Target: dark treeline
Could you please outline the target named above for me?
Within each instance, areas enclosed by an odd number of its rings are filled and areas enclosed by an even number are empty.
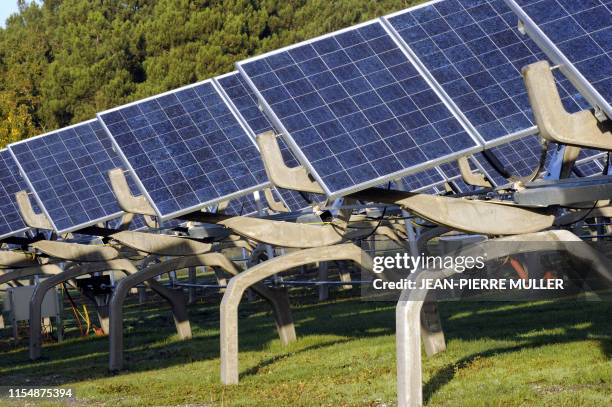
[[[45,0],[33,1],[19,0],[19,12],[8,19],[5,28],[0,30],[0,147],[15,141],[94,117],[96,112],[233,70],[236,61],[363,21],[410,6],[416,0],[283,0]]]

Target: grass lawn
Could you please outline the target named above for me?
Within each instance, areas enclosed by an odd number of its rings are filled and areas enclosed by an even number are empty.
[[[341,293],[331,302],[312,303],[313,293],[293,299],[298,341],[287,347],[281,347],[265,303],[245,303],[240,310],[240,385],[225,387],[219,383],[219,352],[218,307],[215,302],[199,303],[190,308],[194,338],[188,341],[177,341],[169,312],[162,303],[153,301],[145,305],[130,304],[126,310],[126,371],[112,377],[107,371],[108,341],[103,337],[73,338],[58,344],[45,344],[42,362],[28,362],[26,342],[14,349],[4,338],[0,343],[0,385],[37,386],[61,385],[73,387],[78,398],[68,405],[144,406],[208,405],[215,406],[247,406],[394,405],[396,400],[395,375],[394,304],[364,302]],[[424,395],[426,404],[436,406],[541,406],[612,405],[611,320],[612,302],[566,301],[530,303],[448,303],[440,305],[447,342],[447,351],[431,358],[424,357]]]

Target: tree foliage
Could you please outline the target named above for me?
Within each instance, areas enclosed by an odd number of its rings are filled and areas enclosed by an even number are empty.
[[[0,29],[0,148],[8,143],[94,117],[96,112],[233,70],[237,61],[410,6],[416,0],[385,0],[379,1],[357,0],[43,0],[36,1],[18,0],[19,12],[8,18],[4,29]]]

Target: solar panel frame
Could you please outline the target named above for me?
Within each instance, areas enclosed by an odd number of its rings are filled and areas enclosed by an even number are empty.
[[[121,210],[108,180],[107,182],[116,204],[119,211],[68,227],[62,228],[58,227],[41,197],[28,176],[27,171],[23,168],[23,164],[18,158],[14,150],[18,145],[27,144],[35,140],[44,138],[52,135],[81,127],[87,125],[98,123],[98,119],[92,119],[52,131],[14,143],[10,144],[8,148],[19,169],[20,173],[29,189],[35,197],[36,202],[49,221],[52,226],[54,231],[60,234],[70,233],[96,224],[101,222],[105,222],[122,216],[125,212]],[[99,174],[102,176],[106,176],[106,174]]]
[[[259,60],[319,41],[370,25],[379,24],[386,33],[406,58],[408,62],[414,65],[413,60],[380,17],[349,27],[339,30],[273,51],[244,60],[236,63],[236,67],[256,95],[266,114],[275,127],[281,134],[301,164],[305,166],[313,177],[318,181],[328,198],[333,199],[341,197],[357,191],[372,187],[435,167],[441,163],[454,160],[462,156],[469,155],[483,149],[483,141],[470,130],[465,121],[459,119],[445,97],[437,87],[433,86],[428,77],[421,75],[422,78],[444,106],[450,111],[452,118],[456,119],[464,130],[474,143],[474,146],[439,158],[430,160],[408,168],[363,182],[335,191],[331,191],[313,166],[301,150],[298,144],[262,95],[252,80],[246,72],[244,66],[252,62]]]
[[[15,193],[21,190],[25,190],[26,186],[25,182],[19,173],[19,169],[8,149],[0,149],[0,195],[2,199],[6,199],[6,204],[2,207],[8,207],[9,213],[5,210],[0,211],[0,240],[25,232],[32,229],[25,224],[16,202]],[[11,188],[7,191],[7,187],[15,185],[15,188]],[[11,215],[14,219],[7,219],[7,215]]]
[[[523,110],[513,99],[510,95],[504,100],[511,100],[519,110],[511,115],[522,114],[531,122],[531,126],[525,128],[521,130],[509,133],[505,135],[489,140],[479,132],[475,125],[457,105],[452,97],[445,88],[434,76],[431,71],[398,31],[391,20],[394,18],[418,11],[430,6],[434,6],[445,2],[458,4],[468,10],[473,10],[474,7],[481,6],[487,4],[491,6],[492,1],[488,0],[473,1],[468,2],[471,7],[463,4],[462,0],[433,0],[422,4],[381,17],[382,21],[389,27],[402,45],[410,55],[422,75],[428,77],[431,83],[438,87],[445,96],[450,104],[455,108],[454,113],[468,124],[467,125],[482,142],[485,148],[491,148],[538,132],[537,126],[533,123],[533,119],[530,106]],[[572,89],[565,89],[563,82],[557,78],[557,84],[564,103],[571,112],[577,111],[581,106],[581,101],[575,99],[575,94],[571,93]],[[502,100],[489,103],[483,100],[484,104],[483,106],[487,111],[495,116],[495,120],[484,124],[497,124],[502,125],[501,120],[511,116],[505,116],[498,119],[497,114],[491,113],[491,106],[499,104]],[[472,16],[473,21],[478,25],[493,19],[496,16],[501,18],[500,12],[494,8],[495,15],[483,17],[481,20],[477,20]],[[483,98],[479,90],[472,89],[471,91],[458,96],[458,99],[465,96],[470,96],[470,92],[479,99]],[[489,76],[489,69],[496,69],[506,65],[505,63],[489,68],[485,62],[479,61],[483,64],[484,72]],[[527,44],[519,37],[521,46],[522,44],[531,54],[535,55],[534,50],[529,46],[534,44]],[[440,68],[450,67],[451,70],[458,72],[454,62],[449,62],[449,65],[445,65]],[[485,88],[488,88],[496,85],[505,92],[497,78],[493,78],[495,84]],[[501,55],[506,56],[501,52],[504,47],[498,49],[498,44],[492,43],[495,47],[492,52],[497,50]],[[460,42],[456,47],[469,44],[457,36]],[[489,39],[489,33],[483,32],[485,36],[484,38]],[[441,16],[443,17],[445,25],[448,15]],[[526,90],[520,96],[527,97]],[[435,19],[422,24],[434,23]],[[449,25],[450,31],[454,33],[454,28]],[[420,28],[422,23],[418,23],[419,25],[411,28]],[[508,60],[509,64],[513,65],[515,61]],[[449,31],[445,31],[439,35],[447,34]],[[430,39],[431,35],[427,34],[426,39]],[[459,78],[465,78],[461,73]],[[512,43],[511,47],[518,43]],[[478,54],[475,58],[479,58]],[[509,80],[503,82],[511,82]],[[505,108],[500,106],[501,109]]]
[[[507,5],[514,11],[520,21],[525,32],[542,50],[561,71],[595,108],[602,111],[610,119],[612,119],[612,107],[608,101],[594,87],[585,77],[581,71],[570,61],[569,57],[565,55],[545,32],[515,0],[504,0]],[[609,3],[599,3],[604,6],[609,5]],[[612,10],[607,10],[612,13]]]
[[[269,181],[225,195],[181,209],[163,215],[157,204],[153,199],[132,165],[125,153],[120,146],[105,122],[103,116],[107,114],[115,112],[166,96],[207,84],[211,85],[240,127],[248,137],[257,151],[260,150],[250,135],[249,130],[240,119],[227,101],[223,95],[223,91],[214,80],[211,78],[202,81],[155,95],[98,113],[97,116],[106,132],[109,136],[115,149],[134,180],[140,191],[146,198],[154,210],[158,218],[162,222],[208,207],[214,206],[221,202],[231,199],[239,198],[253,192],[262,190],[272,185]]]

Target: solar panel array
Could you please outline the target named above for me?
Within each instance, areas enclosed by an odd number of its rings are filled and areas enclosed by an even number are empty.
[[[121,166],[121,162],[111,146],[110,141],[97,120],[92,120],[9,145],[9,149],[37,200],[58,233],[70,232],[99,222],[121,216],[123,213],[117,202],[106,174],[110,170]]]
[[[386,21],[392,26],[426,71],[443,90],[486,142],[491,145],[499,143],[504,139],[535,132],[530,104],[520,71],[523,66],[545,58],[533,41],[517,32],[517,17],[502,0],[445,0],[434,2],[385,17]],[[565,82],[559,86],[566,108],[574,113],[586,104],[576,90]]]
[[[0,151],[0,239],[14,235],[27,230],[28,228],[23,221],[16,203],[14,194],[22,190],[27,190],[25,183],[19,174],[18,168],[7,148]]]
[[[612,108],[610,104],[612,97],[612,3],[608,0],[505,0],[526,23],[528,33],[543,44],[542,48],[555,63],[563,64],[571,79],[575,80],[575,85],[584,89],[611,118]],[[534,26],[534,30],[528,29]]]
[[[269,185],[258,149],[220,94],[211,80],[203,82],[104,112],[98,115],[141,188],[162,220],[169,219],[230,198],[237,197]]]
[[[14,193],[29,186],[57,232],[66,233],[123,215],[109,184],[107,171],[125,165],[137,182],[129,181],[131,190],[139,189],[147,198],[162,221],[231,199],[226,213],[239,216],[258,212],[252,192],[270,186],[255,141],[255,135],[268,131],[280,132],[279,145],[287,166],[305,165],[331,198],[400,179],[405,189],[444,193],[443,183],[450,182],[457,193],[475,190],[462,180],[455,159],[476,152],[471,164],[498,186],[508,181],[480,151],[487,147],[513,177],[530,175],[539,163],[541,149],[520,70],[523,66],[549,56],[555,63],[566,62],[563,72],[570,78],[554,73],[564,106],[570,113],[589,107],[574,85],[611,115],[612,77],[612,2],[608,0],[434,0],[422,5],[237,63],[238,71],[100,113],[96,119],[10,145],[8,150],[0,150],[0,238],[26,230],[14,201]],[[604,167],[602,152],[583,150],[574,168],[579,177],[601,174]],[[273,194],[294,212],[323,197],[278,188]],[[517,32],[518,17],[528,22],[530,38]],[[145,226],[142,217],[138,217],[133,227]],[[545,158],[550,162],[552,147]]]
[[[261,98],[293,150],[309,168],[329,196],[334,197],[423,170],[436,164],[479,149],[479,145],[468,133],[438,95],[418,72],[397,43],[379,21],[373,21],[238,63],[239,68],[251,86]]]

